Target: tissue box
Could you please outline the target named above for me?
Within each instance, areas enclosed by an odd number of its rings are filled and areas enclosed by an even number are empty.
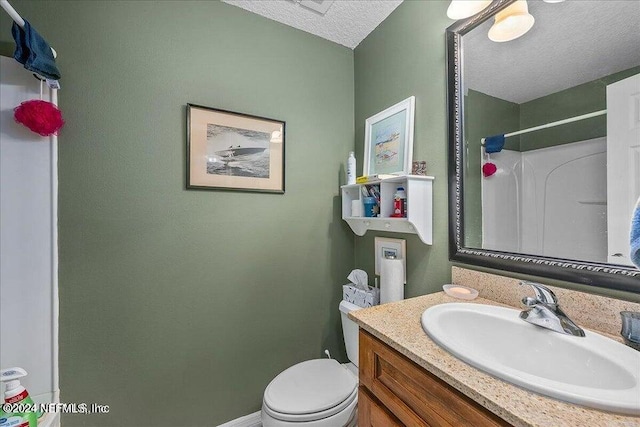
[[[350,284],[346,284],[348,285],[343,285],[343,300],[354,304],[364,308],[373,306],[379,304],[380,300],[380,292],[378,288],[368,287],[368,290],[361,290]]]

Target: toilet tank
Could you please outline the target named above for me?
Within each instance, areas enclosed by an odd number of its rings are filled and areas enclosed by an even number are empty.
[[[347,317],[349,312],[361,309],[361,307],[343,300],[340,303],[339,307],[341,314],[343,333],[346,350],[348,358],[355,366],[358,366],[358,353],[359,349],[358,342],[358,325]]]

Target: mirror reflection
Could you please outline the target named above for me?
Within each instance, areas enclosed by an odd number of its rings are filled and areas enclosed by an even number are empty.
[[[505,15],[484,22],[462,37],[464,97],[464,246],[469,247],[591,262],[629,265],[629,237],[631,214],[640,194],[640,36],[637,25],[640,20],[640,1],[549,1],[516,2],[521,14],[523,2],[528,7],[527,30],[519,34],[496,34],[497,21],[504,25]]]

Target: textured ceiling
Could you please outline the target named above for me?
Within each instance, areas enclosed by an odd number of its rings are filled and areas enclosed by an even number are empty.
[[[332,3],[327,12],[323,15],[300,5],[298,1],[280,0],[223,0],[224,2],[244,9],[301,30],[353,49],[401,4],[403,0],[338,0]],[[317,3],[322,3],[321,1],[313,0]]]
[[[640,65],[640,0],[597,0],[585,1],[568,0],[561,3],[547,3],[540,1],[529,1],[529,11],[536,18],[533,28],[521,38],[506,43],[496,43],[488,40],[487,33],[494,20],[484,23],[463,37],[464,78],[466,87],[512,102],[521,103],[603,77],[610,74]]]

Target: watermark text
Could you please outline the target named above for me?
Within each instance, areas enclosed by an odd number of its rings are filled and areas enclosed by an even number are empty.
[[[0,404],[0,408],[6,413],[25,413],[32,412],[53,413],[57,412],[67,414],[104,414],[109,413],[110,409],[108,405],[93,403],[86,403],[48,403],[42,404],[14,403],[12,404],[8,403]]]

